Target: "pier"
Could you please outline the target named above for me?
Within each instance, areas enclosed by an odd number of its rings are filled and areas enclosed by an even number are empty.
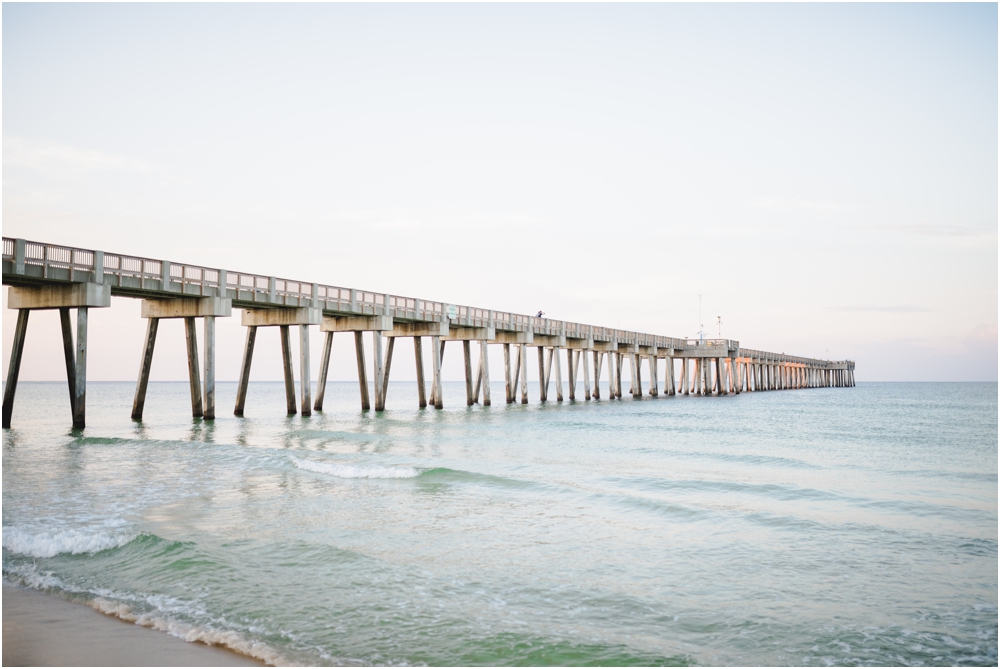
[[[601,381],[604,377],[611,400],[623,397],[623,366],[628,363],[631,397],[688,395],[717,396],[772,390],[854,386],[854,362],[813,359],[744,348],[730,339],[683,339],[308,282],[3,237],[2,282],[8,289],[8,308],[18,310],[3,405],[3,428],[10,427],[29,314],[36,309],[59,309],[74,429],[85,427],[88,309],[110,307],[112,295],[139,299],[147,327],[131,415],[141,420],[160,318],[184,318],[193,417],[215,419],[215,318],[228,318],[238,308],[246,335],[234,414],[243,416],[258,327],[279,327],[288,414],[322,411],[333,337],[339,332],[354,338],[361,410],[384,411],[396,339],[412,338],[420,408],[442,408],[441,365],[447,342],[460,343],[464,362],[467,405],[491,405],[488,345],[503,346],[505,402],[528,404],[529,348],[536,348],[539,402],[575,400],[601,400]],[[313,325],[324,337],[315,398],[311,397],[310,331]],[[297,398],[290,339],[293,325],[298,329],[300,394]],[[423,338],[429,338],[430,384],[426,385]],[[363,343],[364,333],[371,333],[373,360],[368,364]],[[198,319],[202,319],[203,359],[198,361]],[[74,341],[71,310],[75,310],[77,325]],[[473,365],[473,345],[478,349],[478,362]]]

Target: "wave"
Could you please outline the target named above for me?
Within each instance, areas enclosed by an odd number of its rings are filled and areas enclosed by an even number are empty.
[[[3,526],[2,547],[13,553],[39,558],[49,558],[61,554],[73,554],[94,553],[124,546],[137,537],[137,533],[98,531],[87,532],[76,529],[54,530],[34,533],[16,526]]]
[[[404,467],[360,466],[324,463],[300,459],[290,455],[290,458],[297,468],[318,473],[326,474],[341,478],[395,479],[415,478],[420,475],[420,471],[412,467]]]
[[[89,602],[90,606],[102,613],[142,626],[165,632],[189,642],[199,642],[209,645],[221,646],[236,652],[262,661],[273,666],[296,666],[265,643],[249,639],[234,631],[210,629],[167,619],[152,613],[138,613],[129,605],[98,597]]]

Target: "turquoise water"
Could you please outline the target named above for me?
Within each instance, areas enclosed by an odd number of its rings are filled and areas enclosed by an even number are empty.
[[[479,664],[994,665],[997,656],[997,384],[859,384],[857,388],[784,391],[715,398],[668,398],[505,406],[502,385],[492,389],[499,406],[465,408],[462,383],[447,385],[445,411],[417,410],[414,384],[393,383],[385,415],[359,412],[356,384],[331,382],[323,415],[286,417],[281,384],[252,384],[244,420],[228,416],[236,390],[230,383],[219,386],[220,417],[213,424],[190,418],[186,383],[151,383],[144,423],[130,421],[131,383],[92,383],[88,389],[88,429],[71,432],[65,383],[25,383],[19,387],[12,428],[3,434],[3,580],[49,591],[181,636],[221,643],[278,663],[475,665]]]

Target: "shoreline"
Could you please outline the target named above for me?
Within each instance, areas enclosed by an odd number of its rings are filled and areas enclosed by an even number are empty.
[[[53,594],[4,583],[2,587],[2,603],[3,641],[2,662],[4,666],[265,666],[263,662],[223,647],[197,642],[188,642],[171,634],[144,627],[101,612],[85,603],[66,600]]]

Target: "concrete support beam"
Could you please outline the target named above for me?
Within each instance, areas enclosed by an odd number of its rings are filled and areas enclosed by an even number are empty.
[[[135,420],[142,420],[144,406],[156,337],[159,319],[150,317],[147,322],[147,330],[133,404],[131,418]],[[64,329],[64,341],[68,327],[68,313]],[[69,359],[66,364],[69,370]]]
[[[74,408],[76,383],[75,380],[75,347],[73,337],[69,308],[60,308],[60,320],[66,370],[70,403],[71,414]]]
[[[527,331],[511,331],[495,330],[495,335],[492,340],[493,343],[512,344],[532,344],[534,340],[533,332]]]
[[[85,425],[86,375],[87,355],[88,347],[87,342],[88,334],[89,306],[79,306],[77,310],[77,321],[75,371],[74,379],[75,383],[75,391],[73,401],[73,429],[83,429]]]
[[[289,325],[279,325],[283,368],[283,372],[286,400],[287,415],[293,415],[297,413],[296,404],[293,369],[291,353],[290,334]]]
[[[298,307],[294,308],[244,309],[242,313],[241,324],[248,327],[304,325],[319,324],[323,322],[320,309],[308,307]]]
[[[193,417],[203,417],[203,407],[201,389],[198,356],[195,317],[186,317],[185,322],[185,328],[189,376],[189,382]]]
[[[518,356],[520,373],[520,386],[521,404],[528,404],[528,394],[527,390],[528,386],[527,375],[527,347],[524,343],[520,344],[518,350],[519,352]]]
[[[315,411],[322,411],[325,395],[325,391],[327,382],[334,332],[327,332],[325,338],[323,351],[321,359],[320,370],[317,387],[316,399],[313,407]]]
[[[110,307],[111,286],[94,283],[67,283],[38,286],[9,286],[8,291],[8,309],[39,309],[84,308],[90,307],[101,308]]]
[[[215,414],[215,316],[204,316],[204,333],[205,337],[204,350],[204,419],[209,420],[214,420]]]
[[[496,339],[496,330],[492,327],[479,328],[469,327],[461,327],[449,326],[449,331],[447,336],[442,336],[442,341],[477,341],[486,340],[490,341]]]
[[[141,317],[146,318],[226,317],[231,316],[232,308],[232,300],[228,298],[214,297],[179,297],[164,299],[143,299],[141,305]]]
[[[392,321],[392,327],[388,330],[383,330],[383,336],[390,337],[407,337],[438,336],[447,337],[450,331],[448,321],[436,322],[406,322]],[[384,319],[393,320],[389,317],[383,317],[363,317],[367,319]],[[332,317],[324,317],[324,322],[328,319]],[[370,328],[374,330],[378,328]]]
[[[362,339],[363,333],[356,330],[354,333],[359,386],[362,410],[366,411],[370,410],[369,390],[368,385],[365,358],[364,344]]]
[[[416,376],[418,392],[418,404],[421,409],[426,408],[427,404],[425,385],[423,361],[422,348],[422,336],[413,336],[416,371]]]
[[[299,326],[300,336],[300,386],[301,403],[300,410],[302,416],[309,416],[312,412],[311,387],[309,325],[304,324]]]
[[[350,316],[323,316],[321,320],[316,322],[320,323],[320,330],[326,332],[390,331],[395,329],[394,321],[391,316],[381,315],[354,315]],[[412,336],[414,335],[400,334],[399,336]],[[428,331],[429,336],[434,332]],[[405,324],[398,324],[401,328]]]

